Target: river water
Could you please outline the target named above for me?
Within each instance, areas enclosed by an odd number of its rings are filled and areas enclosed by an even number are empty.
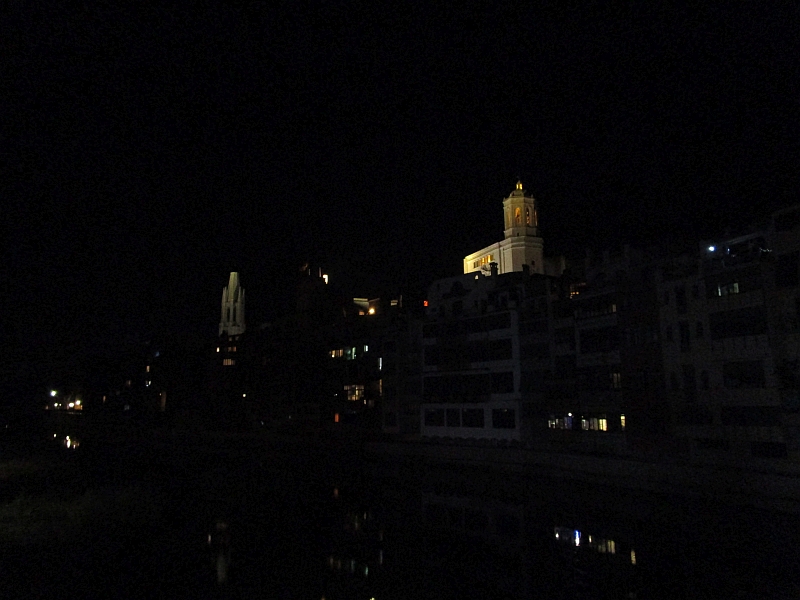
[[[37,545],[7,544],[2,560],[5,597],[224,598],[387,599],[507,598],[800,598],[798,538],[800,527],[797,516],[703,500],[656,495],[545,477],[365,458],[356,448],[333,450],[319,446],[290,445],[272,449],[235,448],[196,462],[192,448],[143,451],[137,444],[111,449],[86,443],[67,450],[66,466],[85,477],[92,498],[121,499],[123,511],[98,509],[72,540],[57,535]]]

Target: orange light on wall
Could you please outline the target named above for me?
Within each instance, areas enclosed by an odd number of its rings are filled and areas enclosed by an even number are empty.
[[[339,421],[339,413],[335,413],[334,420],[335,423],[338,423]]]
[[[428,301],[426,300],[423,301],[423,306],[426,307],[428,306]]]

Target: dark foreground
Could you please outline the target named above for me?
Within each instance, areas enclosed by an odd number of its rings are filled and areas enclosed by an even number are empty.
[[[494,473],[487,469],[443,467],[411,461],[366,460],[358,445],[345,440],[245,441],[218,437],[142,437],[124,443],[84,441],[76,451],[60,443],[29,456],[3,460],[0,470],[0,533],[3,598],[302,598],[306,599],[585,598],[794,598],[800,596],[800,555],[794,547],[800,531],[797,516],[538,477]]]

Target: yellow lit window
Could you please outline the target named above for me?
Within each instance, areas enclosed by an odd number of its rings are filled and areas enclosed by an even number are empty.
[[[620,420],[621,430],[623,430],[624,432],[626,425],[626,418],[624,414],[621,414],[620,416]]]
[[[617,372],[611,372],[611,387],[614,389],[621,389],[622,385],[621,384],[621,373]]]
[[[223,360],[223,365],[226,366],[230,366],[235,365],[235,360],[233,359],[228,358]]]
[[[364,400],[364,385],[345,385],[344,390],[347,394],[347,400],[352,401],[360,401]]]
[[[150,371],[150,365],[147,365],[146,368],[146,372],[149,373]]]

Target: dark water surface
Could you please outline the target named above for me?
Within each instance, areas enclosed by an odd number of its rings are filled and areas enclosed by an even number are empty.
[[[14,501],[22,518],[36,519],[36,511],[60,510],[53,497],[71,498],[60,518],[74,525],[35,531],[30,540],[6,536],[2,558],[2,598],[274,598],[390,600],[469,598],[800,598],[800,553],[796,548],[800,527],[797,516],[698,500],[653,495],[543,477],[407,462],[367,460],[356,450],[293,446],[253,449],[227,444],[231,451],[215,454],[195,448],[164,447],[143,451],[139,445],[109,448],[84,444],[45,476],[47,482],[5,494],[6,510],[1,526],[14,529]],[[47,506],[36,505],[37,493],[54,500]]]

